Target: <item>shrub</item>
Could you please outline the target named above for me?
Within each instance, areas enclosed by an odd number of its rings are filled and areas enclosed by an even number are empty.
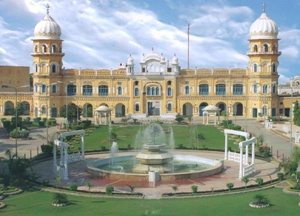
[[[260,154],[264,157],[271,157],[272,156],[271,152],[271,148],[267,146],[260,146],[259,149]]]
[[[106,194],[113,194],[114,190],[114,187],[110,186],[107,186],[106,189]]]
[[[26,117],[25,119],[24,117],[24,122],[29,123],[31,119],[30,117]]]
[[[42,185],[47,186],[49,185],[49,180],[46,179],[42,181]]]
[[[90,127],[92,122],[90,121],[92,120],[85,120],[80,123],[84,124],[84,128],[89,128]]]
[[[12,127],[11,122],[12,121],[6,120],[2,120],[3,127],[6,128],[7,131],[10,131],[11,129],[11,125]]]
[[[198,191],[198,186],[194,185],[192,185],[191,188],[193,193],[197,193]]]
[[[10,137],[13,138],[17,138],[15,137],[20,138],[28,138],[30,132],[27,130],[22,129],[24,130],[18,130],[14,129],[14,130],[10,132]]]
[[[263,195],[257,194],[256,196],[255,194],[254,200],[255,198],[255,203],[260,204],[268,204],[271,202]]]
[[[291,174],[295,172],[296,172],[296,171],[298,167],[298,163],[294,161],[290,161],[286,162],[282,163],[281,162],[280,167],[283,167],[285,173],[287,174]]]
[[[184,117],[180,115],[176,115],[176,116],[175,120],[179,123],[181,123],[184,119]]]
[[[71,191],[76,191],[78,187],[76,184],[71,184],[69,187]]]
[[[277,176],[279,180],[283,180],[284,178],[284,174],[280,172],[279,173],[278,171]]]
[[[45,156],[52,156],[53,154],[53,145],[51,144],[48,145],[48,144],[45,145],[44,143],[42,146],[41,144],[41,149],[43,154],[45,154]]]
[[[234,184],[232,183],[227,183],[226,185],[229,190],[230,192],[234,186]]]
[[[261,178],[256,178],[255,182],[259,185],[260,188],[263,183],[263,179]]]
[[[68,198],[66,194],[58,193],[54,193],[53,196],[53,203],[56,204],[67,204],[68,202]]]

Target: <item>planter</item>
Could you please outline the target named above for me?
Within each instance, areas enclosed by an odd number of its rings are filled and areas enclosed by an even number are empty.
[[[255,202],[251,202],[250,204],[249,202],[249,206],[253,208],[264,208],[269,207],[270,204],[259,203]]]
[[[59,207],[65,206],[69,204],[67,203],[52,203],[52,206]]]

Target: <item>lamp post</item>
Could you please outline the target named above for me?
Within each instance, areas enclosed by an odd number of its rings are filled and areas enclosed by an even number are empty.
[[[18,88],[25,88],[30,87],[30,85],[26,85],[18,87],[15,87],[7,85],[2,85],[2,88],[11,88],[15,90],[15,123],[16,131],[15,142],[15,146],[16,156],[18,153],[17,149],[18,147],[18,117],[17,104],[18,92]]]
[[[230,94],[229,94],[231,90],[231,88],[230,84],[232,81],[233,80],[228,80],[225,82],[229,83],[229,87],[227,92],[227,84],[226,87],[226,95],[227,101],[226,108],[227,122],[227,127],[228,125],[230,112],[229,107],[229,103],[228,105],[229,101],[229,98]]]
[[[68,83],[67,81],[66,88],[66,130],[68,130],[68,124],[69,126],[68,117],[68,85],[75,82],[76,81],[69,81]]]
[[[293,150],[292,146],[293,142],[292,141],[292,135],[293,119],[293,82],[294,78],[292,76],[291,81],[291,86],[290,84],[291,92],[291,100],[290,115],[290,158],[292,155],[292,148]]]

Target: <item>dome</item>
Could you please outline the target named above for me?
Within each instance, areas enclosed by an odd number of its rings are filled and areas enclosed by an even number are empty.
[[[104,105],[99,106],[96,110],[95,108],[95,111],[106,112],[111,111],[111,109]]]
[[[251,39],[277,39],[278,32],[278,28],[276,24],[272,19],[267,16],[265,12],[263,12],[259,18],[251,25],[250,32]]]
[[[209,105],[207,106],[204,108],[203,107],[203,111],[217,111],[221,109],[214,105]]]
[[[47,13],[44,19],[42,20],[35,26],[34,31],[34,39],[60,39],[61,31],[60,27],[49,14],[49,5],[47,5]]]
[[[155,50],[151,49],[153,50],[144,57],[144,61],[153,60],[160,61],[161,57],[160,59],[160,55],[153,51]]]
[[[127,61],[127,65],[134,65],[134,60],[131,55],[130,56]]]
[[[178,65],[178,59],[176,55],[174,54],[173,58],[172,59],[172,65]]]

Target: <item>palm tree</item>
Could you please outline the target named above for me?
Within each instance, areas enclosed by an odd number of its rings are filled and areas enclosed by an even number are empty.
[[[87,186],[89,190],[89,194],[92,186],[93,186],[91,182],[87,182],[86,186]]]

